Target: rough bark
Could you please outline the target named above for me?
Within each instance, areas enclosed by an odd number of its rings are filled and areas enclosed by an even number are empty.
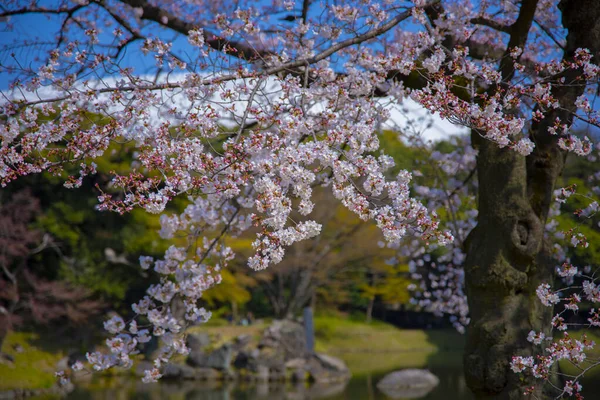
[[[519,398],[523,388],[518,376],[509,372],[509,365],[512,355],[525,354],[529,347],[526,341],[527,334],[531,329],[547,331],[551,317],[551,309],[545,308],[536,300],[535,289],[541,281],[550,281],[553,270],[543,258],[543,223],[533,210],[528,200],[525,157],[507,149],[500,149],[492,142],[482,141],[479,146],[478,166],[479,188],[479,215],[478,224],[467,241],[467,258],[465,266],[466,285],[471,317],[465,354],[465,371],[468,385],[478,397]]]
[[[574,102],[583,92],[583,86],[566,85],[553,90],[553,94],[560,102],[562,109],[549,113],[543,121],[532,126],[528,134],[536,144],[536,150],[528,157],[521,156],[510,150],[502,149],[474,134],[474,144],[479,150],[477,165],[479,184],[479,222],[465,243],[467,254],[465,265],[466,288],[471,316],[464,359],[467,383],[478,398],[518,399],[525,398],[522,391],[534,383],[510,371],[509,365],[512,355],[532,355],[531,345],[526,340],[527,333],[532,330],[549,333],[552,309],[543,307],[536,297],[535,290],[541,282],[551,283],[553,277],[552,264],[548,258],[543,233],[556,182],[564,166],[565,154],[557,145],[559,137],[550,135],[547,128],[558,116],[566,123],[571,123],[570,113],[575,110]],[[560,6],[563,16],[563,25],[569,31],[564,58],[569,61],[577,48],[589,48],[597,57],[600,46],[600,3],[595,0],[562,0]],[[572,71],[564,75],[566,83],[574,83],[582,71]],[[539,384],[535,391],[538,398],[546,398]],[[508,78],[512,74],[508,68],[501,71]],[[523,38],[523,32],[520,28],[519,35]]]

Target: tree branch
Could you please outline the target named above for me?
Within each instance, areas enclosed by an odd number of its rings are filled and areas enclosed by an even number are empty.
[[[146,0],[120,0],[124,3],[134,8],[141,8],[143,12],[141,19],[155,22],[182,34],[187,35],[189,31],[201,27],[194,24],[181,20],[174,15],[158,7],[151,4]],[[270,52],[258,50],[252,47],[239,42],[226,40],[203,28],[203,35],[206,44],[217,51],[223,51],[228,48],[236,49],[236,53],[227,53],[247,60],[253,60],[264,57],[271,54]]]
[[[77,5],[73,7],[63,7],[55,9],[48,8],[42,7],[24,7],[19,9],[0,12],[0,18],[6,18],[12,16],[31,14],[61,14],[66,13],[71,14],[85,7],[85,5]]]
[[[511,27],[500,23],[491,19],[490,19],[483,17],[475,17],[470,20],[470,22],[474,24],[486,26],[501,32],[510,33],[511,31]]]

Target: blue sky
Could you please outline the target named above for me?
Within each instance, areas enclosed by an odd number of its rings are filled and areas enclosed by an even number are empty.
[[[56,42],[56,37],[60,29],[64,15],[26,14],[12,17],[13,31],[7,31],[5,26],[0,21],[0,29],[4,29],[0,34],[0,47],[9,46],[16,41],[22,43],[26,40],[48,43],[42,46],[13,48],[0,53],[0,64],[5,65],[14,65],[15,62],[10,53],[14,53],[20,65],[28,65],[36,69],[42,64],[37,57],[43,56],[54,47],[52,43]],[[142,42],[138,42],[128,47],[120,65],[134,67],[136,74],[147,74],[156,72],[155,59],[151,56],[144,56],[139,49]],[[186,38],[176,34],[169,30],[165,30],[161,33],[157,33],[156,24],[152,24],[145,30],[151,30],[151,33],[173,43],[173,49],[176,53],[184,55],[191,50]],[[0,69],[0,90],[6,89],[16,76]],[[101,42],[113,41],[112,28],[108,28],[101,36]],[[39,1],[39,6],[51,6],[61,2],[56,0]],[[418,28],[413,24],[408,24],[405,29],[415,30]],[[318,7],[313,7],[313,13],[319,12]],[[276,20],[282,15],[273,16]],[[338,60],[339,65],[344,60]]]

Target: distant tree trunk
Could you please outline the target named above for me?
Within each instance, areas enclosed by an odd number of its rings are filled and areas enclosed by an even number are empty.
[[[373,297],[370,298],[369,301],[366,312],[366,321],[367,323],[371,323],[372,319],[372,315],[375,299],[374,295]]]
[[[371,400],[375,399],[375,387],[373,384],[372,374],[368,374],[367,377],[367,387],[368,399]]]
[[[9,281],[0,282],[0,286],[4,292],[4,296],[6,299],[4,306],[0,303],[2,310],[0,314],[0,352],[4,341],[13,328],[13,315],[20,299],[19,292],[19,283],[17,278],[21,269],[24,265],[24,261],[22,261],[20,266],[11,272],[6,265],[2,265],[2,271]]]
[[[1,315],[0,318],[0,355],[4,341],[8,335],[8,334],[11,330],[12,323],[11,322],[9,313],[4,314],[6,315]]]
[[[233,301],[231,303],[232,313],[232,317],[233,321],[238,321],[238,316],[239,318],[238,311],[238,307],[237,302]]]
[[[303,268],[296,268],[290,272],[285,273],[277,272],[272,281],[264,283],[265,291],[268,299],[273,309],[275,317],[280,319],[285,318],[291,319],[300,314],[303,308],[312,301],[315,291],[314,271],[310,268],[305,267]]]
[[[479,149],[477,168],[479,182],[478,205],[479,213],[477,226],[470,234],[465,244],[467,255],[465,266],[466,289],[470,307],[471,323],[467,331],[467,343],[464,360],[467,383],[478,398],[516,399],[525,398],[522,391],[534,383],[510,371],[509,365],[512,355],[531,355],[531,346],[525,339],[530,330],[549,332],[551,327],[552,309],[541,305],[534,292],[541,282],[553,283],[553,264],[549,258],[543,235],[556,181],[564,166],[565,154],[557,145],[559,137],[550,135],[547,129],[558,116],[565,123],[571,123],[576,98],[583,93],[583,88],[574,84],[554,88],[552,92],[561,104],[561,108],[548,113],[545,119],[530,128],[530,136],[537,146],[530,156],[524,157],[509,149],[503,149],[473,133],[473,145]],[[588,48],[597,58],[600,46],[600,3],[596,0],[564,0],[559,4],[563,14],[563,26],[569,30],[564,59],[571,60],[577,48]],[[582,71],[570,71],[564,75],[566,83],[575,82]],[[536,387],[537,398],[546,398],[541,387]]]

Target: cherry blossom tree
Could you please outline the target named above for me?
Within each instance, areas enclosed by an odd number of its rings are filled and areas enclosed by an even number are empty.
[[[555,186],[568,153],[586,157],[594,147],[590,139],[573,134],[573,124],[599,125],[593,101],[600,69],[596,64],[600,47],[600,6],[595,0],[449,1],[293,1],[251,2],[131,0],[26,1],[8,0],[0,8],[3,30],[12,34],[2,47],[0,72],[12,80],[2,91],[0,166],[0,184],[6,185],[24,175],[43,172],[64,176],[66,186],[77,188],[114,142],[134,142],[138,154],[128,174],[115,173],[109,187],[99,187],[99,210],[125,213],[136,207],[160,214],[174,197],[187,197],[189,205],[181,215],[162,215],[162,238],[187,237],[186,245],[171,246],[163,259],[140,258],[141,268],[153,268],[162,278],[133,309],[137,316],[129,322],[116,315],[104,325],[115,336],[108,340],[109,353],[88,353],[88,359],[95,370],[132,365],[130,355],[152,335],[161,336],[165,345],[144,381],[157,380],[171,355],[187,351],[183,337],[186,325],[206,320],[211,314],[197,303],[203,292],[220,281],[219,271],[234,257],[225,240],[255,225],[257,232],[248,266],[259,271],[281,261],[288,245],[317,236],[322,226],[311,218],[313,186],[325,185],[342,204],[364,220],[376,222],[390,246],[400,246],[409,235],[433,247],[450,246],[446,257],[433,262],[450,266],[454,277],[439,282],[464,282],[470,316],[464,365],[468,384],[478,397],[519,398],[526,392],[541,397],[545,394],[534,375],[516,375],[511,372],[511,356],[534,357],[543,353],[526,340],[530,331],[551,337],[552,309],[544,306],[535,293],[550,303],[557,302],[547,285],[553,285],[554,260],[544,232],[554,200]],[[457,223],[467,212],[455,212],[443,227],[435,210],[435,200],[410,192],[411,179],[420,173],[401,170],[390,178],[394,160],[380,148],[378,136],[393,107],[410,98],[440,117],[470,129],[476,176],[477,221]],[[440,188],[444,208],[452,214],[462,183],[453,181]],[[34,37],[23,29],[31,21],[49,26],[42,37]],[[174,317],[170,304],[177,297],[187,308],[184,322]],[[585,239],[572,230],[573,245],[585,246]],[[592,279],[585,290],[594,300],[597,287]],[[564,391],[577,394],[573,381]],[[292,220],[291,211],[300,213],[302,220]],[[464,303],[455,306],[464,314]]]
[[[29,190],[22,190],[7,198],[0,196],[0,347],[8,334],[14,327],[28,323],[44,324],[69,322],[74,325],[81,325],[92,316],[99,314],[104,307],[103,302],[92,299],[89,292],[83,288],[70,285],[64,281],[47,279],[32,268],[31,258],[36,254],[54,247],[51,236],[30,227],[32,220],[40,211],[39,199],[33,196]]]

